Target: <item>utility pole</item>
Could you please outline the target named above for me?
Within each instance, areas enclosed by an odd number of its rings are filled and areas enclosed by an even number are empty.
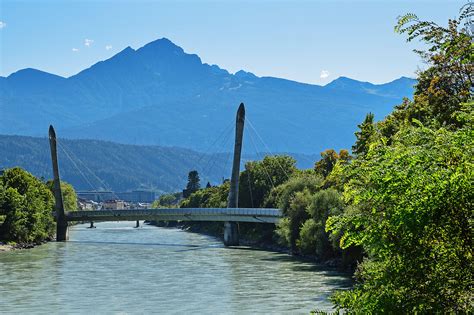
[[[230,185],[230,191],[229,191],[227,208],[238,208],[238,191],[239,187],[240,165],[242,144],[245,118],[245,107],[243,103],[241,103],[238,109],[236,117],[236,127],[234,153],[232,171]],[[224,246],[239,246],[239,230],[238,223],[228,221],[224,223]]]

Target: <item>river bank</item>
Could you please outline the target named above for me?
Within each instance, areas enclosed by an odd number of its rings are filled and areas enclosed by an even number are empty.
[[[44,242],[38,243],[22,243],[8,244],[1,242],[0,243],[0,252],[7,252],[15,250],[31,249],[51,241],[54,239],[50,238],[52,239],[45,240]]]

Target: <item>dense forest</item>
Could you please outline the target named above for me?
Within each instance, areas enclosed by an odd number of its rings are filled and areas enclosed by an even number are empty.
[[[288,247],[292,253],[310,255],[321,261],[335,259],[346,265],[356,263],[355,276],[356,283],[353,289],[335,293],[332,298],[338,310],[359,313],[405,313],[472,312],[474,275],[472,234],[474,191],[472,187],[473,169],[472,157],[474,153],[473,111],[474,47],[470,23],[474,10],[473,3],[463,7],[458,18],[449,21],[446,28],[432,22],[419,20],[415,14],[408,14],[399,18],[395,31],[407,35],[408,42],[419,38],[429,49],[416,51],[429,66],[418,74],[413,100],[407,99],[382,121],[374,122],[374,116],[368,113],[364,121],[359,125],[351,155],[345,149],[339,152],[329,149],[321,153],[321,158],[310,171],[296,169],[294,159],[288,156],[268,156],[262,161],[248,162],[240,176],[239,207],[277,207],[283,210],[284,217],[275,229],[256,224],[240,224],[241,237],[259,242],[277,242]],[[194,193],[180,202],[179,207],[225,207],[229,188],[228,182],[218,186],[198,189],[195,173],[187,186],[194,187]],[[222,229],[221,224],[189,223],[191,228],[216,232]],[[177,203],[176,195],[165,195],[154,205],[167,206]]]

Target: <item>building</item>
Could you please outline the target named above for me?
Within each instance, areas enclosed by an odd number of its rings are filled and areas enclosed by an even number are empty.
[[[107,200],[102,203],[102,209],[105,210],[121,210],[125,209],[125,202],[122,200]]]
[[[154,203],[156,196],[154,191],[142,190],[134,190],[127,192],[121,192],[115,193],[112,191],[78,191],[76,195],[80,198],[97,202],[103,202],[109,200],[119,199],[127,202],[136,203]]]
[[[90,200],[82,199],[83,198],[78,198],[78,204],[79,210],[84,210],[88,211],[101,209],[100,208],[100,204],[94,201]]]

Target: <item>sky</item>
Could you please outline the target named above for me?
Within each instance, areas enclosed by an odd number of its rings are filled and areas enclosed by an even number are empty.
[[[107,59],[128,46],[136,49],[151,41],[164,37],[168,38],[187,52],[198,54],[204,62],[218,65],[232,73],[242,69],[260,76],[274,76],[302,82],[324,85],[340,76],[376,83],[386,83],[402,76],[414,77],[417,69],[424,66],[419,57],[412,52],[413,48],[420,47],[420,43],[406,43],[404,36],[395,33],[393,29],[397,16],[410,12],[416,13],[419,17],[445,25],[448,19],[456,17],[460,7],[468,1],[449,0],[345,1],[340,0],[290,1],[277,0],[219,1],[133,1],[87,0],[77,1],[43,0],[21,1],[0,0],[0,75],[5,76],[24,68],[34,68],[67,77],[75,74],[99,61]]]

